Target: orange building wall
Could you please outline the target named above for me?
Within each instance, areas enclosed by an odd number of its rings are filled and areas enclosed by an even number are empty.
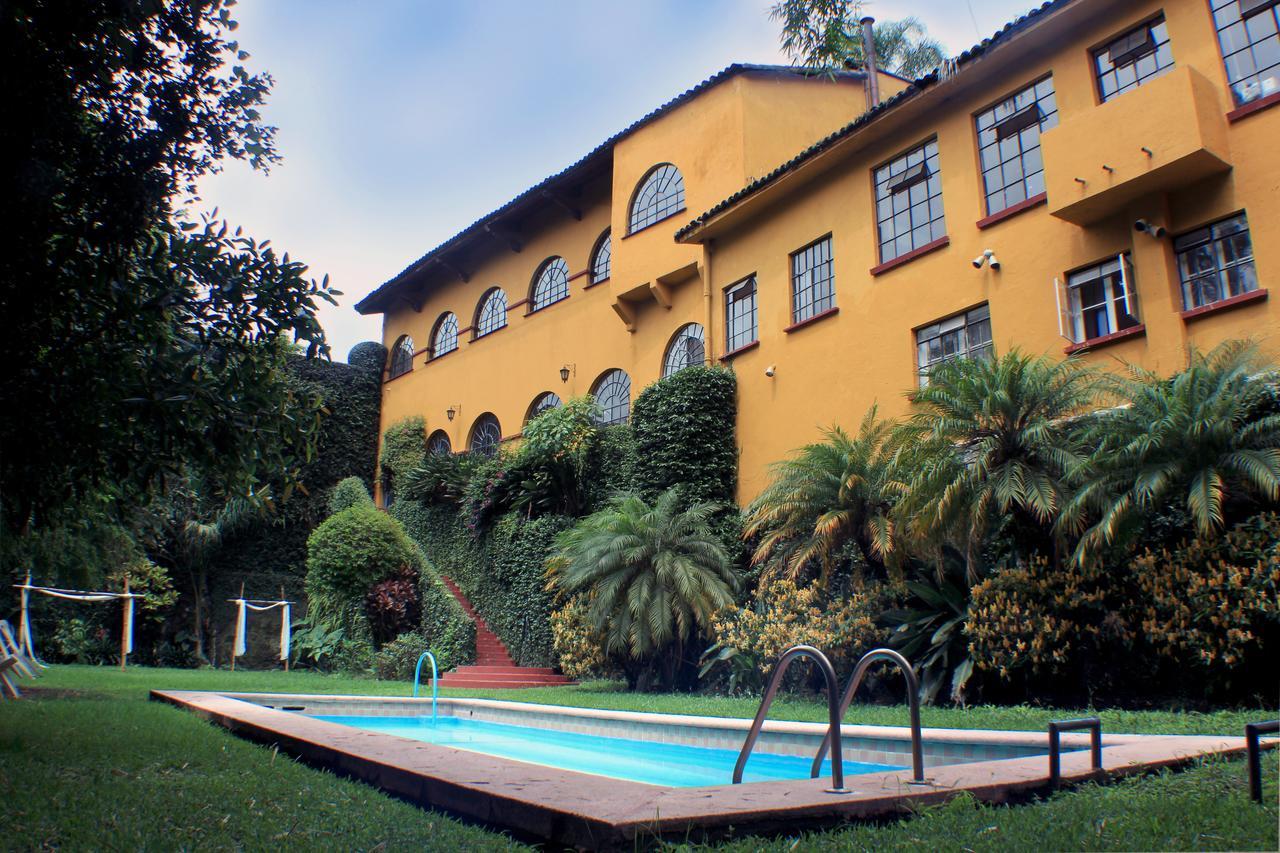
[[[704,287],[710,291],[709,356],[724,353],[723,288],[751,274],[758,276],[759,345],[729,360],[739,379],[740,502],[750,501],[767,483],[768,466],[834,423],[853,429],[869,406],[878,403],[884,415],[903,415],[916,380],[915,329],[987,302],[997,353],[1013,349],[1063,356],[1054,279],[1122,252],[1130,252],[1146,335],[1117,341],[1081,356],[1107,368],[1129,360],[1166,374],[1185,366],[1189,345],[1206,349],[1229,337],[1257,336],[1274,349],[1280,306],[1271,299],[1185,321],[1171,244],[1132,231],[1139,216],[1179,233],[1244,209],[1248,215],[1260,285],[1265,289],[1280,269],[1280,171],[1273,148],[1280,129],[1280,108],[1228,123],[1233,108],[1206,0],[1171,0],[1166,3],[1083,0],[944,83],[895,109],[797,175],[783,179],[708,230],[710,246],[676,244],[672,235],[686,222],[862,111],[862,86],[735,78],[704,93],[617,143],[611,178],[579,222],[553,211],[519,254],[497,251],[464,284],[441,285],[417,314],[405,307],[386,314],[385,344],[407,331],[421,348],[438,313],[448,307],[468,326],[478,297],[493,283],[503,283],[512,302],[525,296],[534,269],[547,255],[562,254],[574,273],[585,270],[594,241],[607,225],[613,228],[613,276],[608,283],[585,289],[586,277],[573,280],[570,299],[528,317],[510,310],[509,327],[430,364],[419,358],[412,373],[386,383],[382,429],[409,414],[423,414],[430,430],[444,427],[460,450],[476,417],[491,410],[509,437],[517,433],[533,397],[550,389],[564,398],[585,393],[604,370],[621,366],[632,377],[632,398],[659,376],[666,343],[683,322],[707,323]],[[1060,126],[1043,134],[1049,202],[980,230],[977,223],[986,216],[972,115],[1052,71]],[[938,140],[949,245],[878,275],[871,169],[935,134]],[[1176,69],[1100,108],[1089,51],[1164,8]],[[832,234],[837,313],[791,331],[789,254],[827,233]],[[686,177],[687,211],[624,239],[630,196],[648,169],[672,161]],[[1187,149],[1225,159],[1231,170],[1205,173],[1203,156],[1172,164],[1137,159],[1144,144],[1163,156]],[[1083,225],[1061,218],[1074,203],[1096,191],[1103,215]],[[1003,268],[975,270],[969,262],[987,248],[995,250]],[[1164,186],[1120,202],[1113,199],[1154,179]],[[1098,125],[1104,111],[1133,119]],[[452,425],[443,415],[451,404],[462,408]],[[567,384],[557,374],[564,363],[575,367]],[[903,84],[891,81],[881,85],[886,98]],[[1192,116],[1163,123],[1151,116]],[[1088,181],[1078,199],[1076,176]]]

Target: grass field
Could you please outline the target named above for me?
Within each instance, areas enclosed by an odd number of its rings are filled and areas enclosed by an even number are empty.
[[[364,785],[308,768],[266,748],[252,745],[175,708],[145,701],[151,688],[408,695],[407,684],[300,673],[91,668],[67,666],[50,669],[27,701],[0,705],[0,849],[206,849],[481,850],[520,847],[509,836],[396,801]],[[742,838],[725,846],[734,850],[936,849],[940,850],[1277,849],[1277,757],[1274,751],[1265,758],[1265,806],[1248,801],[1243,761],[1217,761],[1106,786],[1089,785],[1026,805],[993,808],[963,798],[905,820],[776,839]],[[596,707],[750,717],[757,701],[721,697],[627,694],[615,684],[595,683],[573,687],[514,691],[467,691],[465,695]],[[1240,733],[1244,722],[1276,716],[1274,708],[1207,713],[1102,711],[1105,730],[1148,733]],[[1082,709],[980,707],[969,709],[925,708],[925,726],[1042,730],[1048,719],[1080,713]],[[849,710],[848,722],[902,724],[904,708],[859,706]],[[818,703],[787,698],[775,704],[776,719],[820,720],[823,713]]]

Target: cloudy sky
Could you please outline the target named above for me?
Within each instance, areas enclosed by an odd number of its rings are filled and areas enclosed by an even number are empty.
[[[573,161],[642,115],[732,62],[786,63],[778,48],[778,27],[767,15],[773,0],[369,0],[243,0],[236,8],[241,46],[252,53],[251,68],[270,71],[276,82],[265,117],[279,127],[278,147],[285,160],[265,176],[234,164],[201,186],[204,200],[236,224],[307,262],[317,277],[327,273],[344,297],[320,313],[337,361],[359,340],[380,339],[381,317],[360,317],[351,306],[361,297],[466,225]],[[881,0],[863,7],[882,21],[915,15],[955,55],[1037,4],[1032,0]]]

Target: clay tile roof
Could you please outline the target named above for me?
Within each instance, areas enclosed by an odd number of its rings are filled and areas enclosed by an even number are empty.
[[[855,120],[815,143],[762,177],[755,180],[692,220],[676,232],[675,239],[680,240],[700,228],[709,219],[723,212],[793,171],[814,157],[854,134],[875,119],[915,97],[942,79],[942,70],[936,69],[913,81],[905,89],[858,116]],[[957,73],[967,64],[980,57],[999,44],[1006,42],[1036,22],[1077,0],[1051,0],[1007,24],[992,36],[971,47],[949,62],[952,68],[951,74]]]
[[[385,297],[423,265],[441,254],[459,246],[508,214],[540,199],[543,191],[550,189],[559,182],[584,173],[591,167],[602,164],[610,157],[615,144],[668,112],[724,81],[744,73],[751,73],[824,79],[830,79],[833,72],[778,65],[735,63],[711,76],[655,109],[603,142],[573,164],[538,183],[502,206],[477,220],[428,252],[358,302],[354,308],[363,315],[382,311]],[[834,74],[842,78],[861,79],[866,75],[861,71],[841,71]]]

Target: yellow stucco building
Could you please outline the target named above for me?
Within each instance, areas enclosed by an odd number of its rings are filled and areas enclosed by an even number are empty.
[[[767,467],[832,424],[854,425],[874,403],[888,416],[906,411],[905,395],[939,359],[1007,351],[1076,352],[1102,365],[1130,361],[1167,374],[1185,366],[1189,347],[1205,349],[1231,337],[1265,338],[1280,328],[1280,309],[1266,288],[1280,266],[1280,222],[1280,109],[1280,41],[1277,0],[1056,0],[912,84],[882,72],[811,76],[790,68],[734,65],[673,100],[420,258],[356,305],[362,313],[382,313],[389,358],[383,396],[382,429],[411,414],[425,417],[433,449],[458,451],[516,437],[531,414],[564,398],[594,392],[611,422],[626,419],[634,394],[669,371],[702,361],[731,365],[739,379],[740,502],[749,501],[767,484]]]

